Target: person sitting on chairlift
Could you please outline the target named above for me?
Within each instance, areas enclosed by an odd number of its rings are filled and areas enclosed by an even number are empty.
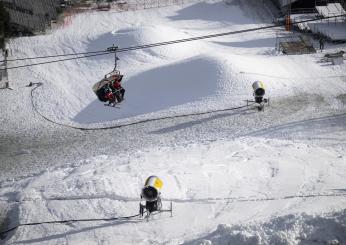
[[[121,82],[123,75],[115,75],[111,77],[111,86],[113,93],[114,91],[114,95],[116,98],[118,103],[124,100],[125,89],[122,87]]]
[[[113,91],[112,90],[109,85],[105,88],[105,98],[108,102],[108,105],[112,105],[111,104],[115,105],[116,101],[116,96],[115,96]]]

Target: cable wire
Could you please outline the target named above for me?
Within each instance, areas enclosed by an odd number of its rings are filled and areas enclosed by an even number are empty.
[[[93,131],[104,130],[120,128],[140,124],[151,122],[164,120],[169,119],[180,118],[192,116],[204,115],[214,113],[230,111],[238,110],[250,107],[254,105],[256,103],[252,103],[236,107],[222,109],[212,110],[204,112],[191,113],[187,114],[178,115],[155,118],[153,118],[145,119],[137,121],[111,126],[94,128],[87,128],[75,126],[70,125],[54,121],[43,114],[39,111],[34,102],[34,91],[44,85],[41,83],[37,83],[35,88],[32,89],[30,95],[31,102],[33,110],[46,121],[53,124],[78,130],[89,131]]]
[[[7,70],[22,68],[27,67],[37,66],[39,65],[50,64],[54,63],[67,61],[80,59],[85,58],[93,57],[98,56],[110,54],[112,54],[112,52],[105,51],[104,53],[90,55],[86,55],[81,57],[77,57],[62,59],[50,61],[37,63],[30,64],[26,65],[22,65],[13,67],[8,67]],[[0,69],[3,70],[5,69]]]
[[[45,56],[29,57],[23,58],[9,59],[5,61],[8,61],[6,62],[23,61],[28,60],[43,59],[50,58],[63,57],[77,55],[83,55],[94,54],[108,52],[105,50],[99,51],[92,51],[88,52],[72,53],[65,54],[51,55]],[[4,62],[5,60],[2,60],[0,62]]]
[[[117,49],[116,52],[125,52],[143,49],[156,47],[169,45],[199,40],[207,39],[224,36],[251,32],[268,29],[272,29],[278,27],[285,26],[285,23],[279,23],[277,24],[254,28],[245,29],[241,30],[214,34],[183,39],[169,41],[149,44],[129,47]],[[98,56],[113,53],[115,53],[111,51],[96,51],[92,52],[87,52],[84,54],[95,53],[96,54],[87,55],[80,57],[76,57],[56,60],[50,61],[31,64],[9,67],[6,69],[15,69],[34,66],[54,63],[86,58]],[[291,23],[292,25],[296,24],[312,22],[313,21],[324,20],[333,18],[346,17],[346,13],[341,15],[332,16],[324,17],[320,17],[312,19],[306,20],[296,21]],[[49,58],[60,57],[73,55],[75,54],[62,54],[60,55],[55,55],[49,56]],[[42,60],[44,56],[37,58]],[[27,59],[35,59],[33,56]],[[25,60],[25,58],[20,58],[21,60]],[[5,69],[0,69],[1,71]]]
[[[100,218],[80,219],[61,220],[53,221],[48,221],[38,222],[26,223],[18,224],[4,231],[0,232],[0,237],[5,235],[10,232],[20,227],[27,226],[32,226],[46,224],[67,224],[77,222],[85,222],[106,221],[126,220],[130,220],[137,217],[144,217],[140,214],[141,213],[129,216],[125,216],[106,218]],[[147,210],[145,211],[147,215],[156,215],[160,213],[168,212],[172,212],[172,209],[162,209],[152,213],[149,213]]]
[[[4,231],[0,232],[0,236],[2,236],[20,227],[25,226],[30,226],[46,224],[61,224],[77,222],[83,222],[102,221],[109,221],[122,220],[126,220],[138,217],[140,216],[140,214],[136,214],[136,215],[127,216],[119,217],[105,218],[85,219],[75,219],[56,221],[47,221],[41,222],[25,223],[19,224]]]

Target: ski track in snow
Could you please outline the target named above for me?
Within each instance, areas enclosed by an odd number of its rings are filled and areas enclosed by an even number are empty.
[[[132,215],[138,212],[139,193],[146,177],[154,173],[164,180],[163,199],[164,208],[172,201],[174,217],[164,213],[155,216],[148,223],[138,220],[42,225],[19,228],[0,241],[5,244],[251,244],[345,243],[346,170],[345,166],[346,132],[346,65],[334,66],[318,63],[323,54],[296,56],[277,55],[274,50],[276,34],[283,30],[275,29],[119,54],[120,60],[119,68],[125,76],[126,99],[119,109],[104,107],[93,94],[91,86],[112,69],[112,56],[105,56],[9,71],[13,91],[0,90],[1,125],[0,132],[0,159],[2,170],[0,174],[0,229],[20,223],[83,218],[102,218]],[[249,2],[235,0],[227,5],[219,0],[157,9],[119,13],[103,12],[77,15],[70,26],[47,35],[17,38],[10,41],[10,53],[15,57],[37,56],[65,53],[101,50],[115,43],[121,47],[151,43],[262,26],[270,23],[267,11],[255,1]],[[251,83],[256,80],[264,80],[272,105],[260,113],[250,108],[155,121],[117,129],[97,131],[81,131],[52,124],[44,120],[33,109],[31,103],[45,116],[56,122],[79,127],[105,127],[147,119],[210,111],[240,106],[252,96]],[[34,92],[32,102],[30,88],[25,87],[29,82],[42,83]],[[334,52],[346,48],[342,45],[326,45],[327,52]]]

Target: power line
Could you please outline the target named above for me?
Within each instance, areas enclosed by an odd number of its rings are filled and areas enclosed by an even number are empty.
[[[244,33],[252,32],[261,30],[272,29],[278,27],[284,26],[284,23],[279,23],[277,24],[254,28],[245,29],[241,30],[214,34],[183,39],[169,41],[149,44],[129,47],[117,49],[116,52],[125,52],[143,49],[156,47],[169,45],[187,42],[206,39]],[[89,55],[85,55],[81,57],[77,57],[62,59],[51,61],[37,63],[24,65],[9,67],[6,69],[15,69],[33,66],[48,64],[60,62],[98,56],[113,53],[112,51],[104,51],[99,51],[87,52],[83,54],[96,53]],[[330,19],[333,18],[346,17],[346,13],[341,15],[332,16],[324,17],[320,17],[312,19],[292,22],[292,26],[294,24],[306,23],[314,21]],[[76,54],[62,54],[60,55],[55,55],[49,56],[49,58],[60,57],[74,55]],[[44,56],[38,58],[43,60]],[[34,57],[26,59],[35,59]],[[21,60],[25,60],[25,58],[20,58]],[[79,53],[82,54],[84,53]]]

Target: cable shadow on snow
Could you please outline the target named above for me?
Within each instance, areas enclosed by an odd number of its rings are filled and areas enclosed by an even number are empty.
[[[276,43],[276,39],[274,38],[263,38],[261,39],[257,39],[245,41],[237,42],[226,42],[214,41],[213,43],[228,47],[243,48],[274,48]]]
[[[335,191],[342,192],[346,192],[346,189],[332,189]]]
[[[280,139],[297,139],[302,138],[306,139],[307,134],[309,139],[324,139],[319,136],[332,132],[346,132],[346,114],[342,114],[334,116],[329,116],[317,118],[305,120],[284,124],[263,129],[244,134],[240,136],[244,137],[248,137],[246,136],[255,137],[275,138]],[[333,138],[334,141],[346,142],[342,139]]]
[[[170,133],[175,131],[182,130],[211,121],[221,119],[227,117],[241,115],[247,114],[251,114],[256,113],[251,109],[246,109],[240,111],[234,112],[230,112],[226,113],[218,114],[205,118],[191,121],[182,123],[180,124],[176,124],[173,126],[149,132],[151,134],[163,134]]]

